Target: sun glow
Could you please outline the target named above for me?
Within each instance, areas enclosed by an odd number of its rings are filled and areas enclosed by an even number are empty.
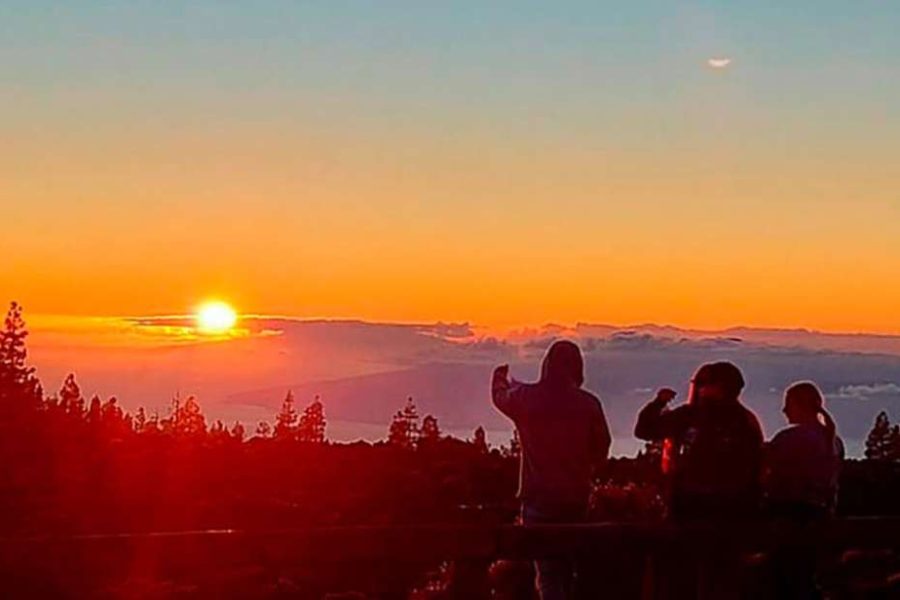
[[[197,327],[201,332],[211,334],[221,334],[229,332],[234,326],[237,320],[237,313],[232,307],[225,303],[220,301],[213,301],[202,304],[197,310],[196,315]]]

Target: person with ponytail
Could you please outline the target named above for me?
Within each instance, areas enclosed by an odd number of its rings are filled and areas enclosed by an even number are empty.
[[[790,425],[776,434],[766,449],[765,488],[768,509],[774,515],[806,518],[830,515],[835,509],[839,471],[844,454],[843,443],[837,434],[834,420],[824,407],[824,398],[818,387],[812,382],[804,381],[790,385],[785,393],[783,411]]]
[[[814,383],[806,381],[793,384],[785,391],[783,411],[790,425],[776,434],[766,448],[763,480],[767,510],[770,516],[804,525],[830,516],[835,510],[839,472],[844,453],[843,443],[837,435],[835,422],[825,409],[823,395]],[[784,540],[773,551],[771,557],[776,598],[822,598],[816,582],[817,561],[814,541],[799,533]]]

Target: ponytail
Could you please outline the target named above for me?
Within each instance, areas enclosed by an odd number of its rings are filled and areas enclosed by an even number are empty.
[[[836,437],[836,424],[832,417],[824,407],[824,396],[813,382],[805,381],[792,384],[787,390],[785,396],[786,402],[794,402],[808,414],[821,417],[821,424],[825,433],[829,452],[833,454]]]
[[[822,418],[824,428],[826,432],[827,440],[829,444],[829,448],[833,448],[836,435],[836,425],[832,417],[824,407],[820,406],[817,412]]]

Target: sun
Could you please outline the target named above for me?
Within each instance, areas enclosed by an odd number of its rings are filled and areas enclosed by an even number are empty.
[[[237,314],[235,310],[225,302],[217,301],[211,301],[205,303],[198,307],[195,316],[198,330],[204,333],[213,334],[222,334],[231,330],[237,321]]]

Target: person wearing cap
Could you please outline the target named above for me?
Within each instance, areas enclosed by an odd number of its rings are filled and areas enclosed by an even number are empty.
[[[672,453],[670,469],[669,510],[670,517],[679,521],[716,518],[748,518],[758,512],[761,494],[760,480],[763,446],[763,435],[757,416],[740,402],[740,396],[745,384],[741,371],[730,362],[717,362],[702,365],[692,379],[689,397],[686,403],[673,409],[668,406],[677,393],[667,388],[659,390],[655,398],[639,412],[634,436],[647,441],[666,441]]]

